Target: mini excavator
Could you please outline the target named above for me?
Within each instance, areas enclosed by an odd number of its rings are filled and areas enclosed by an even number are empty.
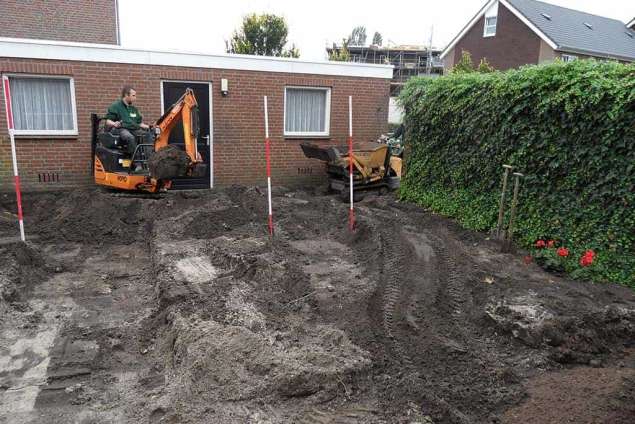
[[[106,118],[91,114],[92,130],[93,169],[96,184],[125,191],[137,191],[155,193],[169,189],[171,185],[171,178],[182,176],[200,176],[205,175],[207,168],[197,150],[197,139],[199,131],[199,120],[198,105],[192,90],[188,88],[178,101],[171,106],[157,121],[147,135],[137,137],[138,144],[131,157],[117,135],[110,133],[105,127]],[[183,122],[185,151],[168,144],[170,134],[178,122]]]

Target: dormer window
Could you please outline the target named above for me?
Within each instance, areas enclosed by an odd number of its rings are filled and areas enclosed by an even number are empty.
[[[497,21],[497,17],[495,16],[493,17],[486,17],[485,20],[484,36],[487,37],[491,36],[495,36],[496,32]]]
[[[484,19],[484,30],[483,37],[492,37],[496,35],[497,22],[498,8],[498,2],[496,2],[485,12]]]

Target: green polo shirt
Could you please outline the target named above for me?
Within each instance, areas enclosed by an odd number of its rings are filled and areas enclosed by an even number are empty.
[[[112,121],[121,121],[121,127],[126,129],[133,130],[139,129],[142,122],[142,116],[136,107],[132,105],[127,105],[122,99],[113,103],[108,109],[106,118]]]

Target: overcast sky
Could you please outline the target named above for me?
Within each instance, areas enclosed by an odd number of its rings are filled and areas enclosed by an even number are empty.
[[[369,42],[376,30],[383,35],[384,44],[429,44],[430,31],[433,27],[433,46],[442,48],[453,38],[484,4],[486,0],[420,0],[416,1],[388,0],[383,1],[327,0],[310,1],[294,0],[228,0],[218,1],[192,0],[119,0],[122,46],[210,53],[225,53],[225,41],[240,24],[244,15],[250,13],[273,13],[285,17],[289,27],[289,41],[296,44],[303,59],[316,60],[326,59],[324,46],[348,35],[356,25],[365,25]],[[620,20],[627,21],[635,17],[635,0],[548,0],[550,3]]]

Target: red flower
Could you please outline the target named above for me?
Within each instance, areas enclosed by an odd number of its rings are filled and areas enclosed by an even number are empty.
[[[547,246],[550,248],[553,248],[555,246],[555,242],[554,240],[550,240],[547,242]]]
[[[557,249],[557,252],[558,256],[562,257],[566,257],[569,256],[569,251],[568,249],[564,247],[561,247]]]
[[[545,241],[541,239],[535,242],[535,247],[538,248],[544,248],[546,245]]]
[[[584,254],[580,259],[580,262],[579,262],[582,267],[584,267],[588,266],[592,264],[595,256],[595,252],[591,250],[587,250]]]

